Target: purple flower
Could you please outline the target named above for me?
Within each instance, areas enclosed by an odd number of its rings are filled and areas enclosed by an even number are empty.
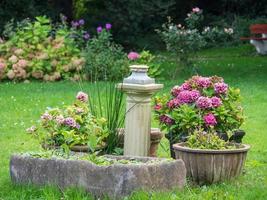
[[[109,23],[108,22],[105,26],[107,30],[110,30],[112,27],[113,26]]]
[[[208,114],[203,117],[204,121],[207,126],[215,126],[217,123],[217,121],[215,117],[212,113],[210,113]]]
[[[77,93],[76,98],[77,99],[82,102],[87,102],[88,100],[88,95],[85,93],[81,91]]]
[[[195,90],[191,91],[186,90],[182,91],[179,93],[177,98],[179,99],[180,103],[192,103],[198,99],[200,95],[199,91]]]
[[[174,120],[169,117],[165,115],[161,115],[160,118],[160,122],[165,124],[168,125],[172,125],[174,122]]]
[[[172,108],[176,108],[179,107],[180,103],[181,104],[178,98],[173,98],[175,99],[170,100],[167,104],[168,107],[172,109]]]
[[[202,96],[198,98],[196,102],[197,107],[203,109],[211,108],[212,106],[212,102],[210,98],[208,97],[206,97]]]
[[[211,82],[209,78],[205,77],[198,77],[196,80],[196,82],[198,86],[203,88],[207,88],[211,86]]]
[[[212,106],[212,107],[216,107],[215,108],[220,106],[221,104],[222,106],[222,102],[220,98],[218,97],[213,97],[211,98]]]
[[[192,88],[190,84],[186,82],[181,85],[181,89],[186,90],[191,90]]]
[[[97,27],[97,32],[100,33],[102,32],[102,27],[100,26]]]
[[[53,116],[52,118],[52,114],[51,116],[48,112],[45,112],[41,117],[41,119],[45,121],[49,121],[52,120]]]
[[[214,89],[217,94],[225,94],[228,90],[228,85],[227,84],[223,82],[218,82],[220,83],[215,83],[214,85]]]
[[[128,59],[131,60],[135,60],[139,58],[141,56],[136,52],[130,52],[128,55]]]
[[[191,99],[193,102],[197,100],[200,96],[200,92],[197,90],[192,90],[191,92],[190,90]]]
[[[77,28],[79,26],[79,22],[75,21],[72,21],[71,24],[73,28]]]
[[[86,32],[86,33],[83,34],[83,38],[86,40],[88,40],[90,38],[90,34]]]
[[[81,128],[79,127],[81,127],[79,123],[76,123],[76,128],[79,129]]]
[[[64,122],[65,118],[61,115],[56,116],[56,119],[55,119],[57,123],[57,124],[61,125],[65,123]]]
[[[82,25],[81,26],[85,24],[85,23],[84,19],[80,19],[78,23],[80,24],[78,25]]]
[[[76,122],[72,117],[68,117],[64,119],[64,124],[70,127],[71,127],[75,128],[76,126]]]

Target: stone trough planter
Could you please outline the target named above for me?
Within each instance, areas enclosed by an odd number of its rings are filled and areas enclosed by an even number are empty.
[[[187,172],[187,176],[188,176],[196,183],[201,185],[206,184],[210,184],[215,183],[233,178],[240,175],[244,166],[246,158],[247,153],[251,146],[245,144],[239,145],[241,147],[237,149],[216,150],[194,149],[189,148],[185,147],[185,143],[179,143],[173,145],[175,153],[176,159],[182,159],[185,164]]]
[[[182,160],[167,160],[155,158],[141,157],[107,156],[116,159],[134,159],[141,162],[137,164],[117,164],[106,166],[99,166],[94,164],[89,161],[81,160],[52,159],[36,158],[24,155],[12,155],[10,163],[10,171],[11,179],[14,183],[21,184],[48,185],[47,184],[55,185],[61,188],[74,187],[83,188],[97,197],[107,195],[115,199],[128,195],[137,190],[158,191],[168,190],[174,188],[182,188],[186,181],[186,171],[184,163]],[[150,163],[146,163],[153,159],[157,159],[158,161]]]

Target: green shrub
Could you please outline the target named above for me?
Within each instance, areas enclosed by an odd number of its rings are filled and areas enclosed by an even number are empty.
[[[121,80],[128,72],[128,62],[126,53],[124,53],[122,46],[119,45],[112,41],[112,35],[110,31],[111,30],[103,29],[99,27],[99,33],[95,37],[88,41],[87,45],[84,51],[84,56],[86,60],[85,70],[88,79],[92,81],[109,80]]]
[[[46,81],[53,81],[61,79],[67,79],[76,80],[80,79],[80,73],[83,67],[84,60],[81,56],[81,52],[73,36],[74,29],[69,29],[64,21],[56,28],[52,26],[49,18],[39,16],[41,17],[36,17],[36,20],[32,22],[28,21],[24,21],[23,26],[19,26],[9,35],[9,39],[7,41],[3,41],[0,45],[0,79],[21,80],[32,78],[45,80]]]

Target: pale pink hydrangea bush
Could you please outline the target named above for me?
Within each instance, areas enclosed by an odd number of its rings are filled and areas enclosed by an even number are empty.
[[[60,109],[61,108],[50,108],[43,113],[40,118],[40,124],[37,126],[33,126],[27,129],[27,133],[28,132],[39,138],[41,143],[43,147],[47,148],[60,147],[71,147],[74,145],[86,145],[90,139],[95,138],[97,145],[101,146],[104,142],[107,135],[106,124],[106,120],[103,118],[97,118],[93,116],[89,109],[88,100],[88,95],[81,91],[77,93],[75,102],[73,104]]]

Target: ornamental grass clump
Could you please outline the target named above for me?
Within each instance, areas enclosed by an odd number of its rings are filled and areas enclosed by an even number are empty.
[[[77,145],[84,146],[88,146],[91,151],[95,151],[97,147],[100,148],[104,147],[106,138],[108,133],[106,127],[106,119],[100,117],[98,118],[93,115],[90,111],[88,107],[88,95],[83,92],[78,92],[75,102],[71,105],[67,106],[63,109],[59,108],[49,108],[41,115],[40,122],[38,127],[33,126],[27,129],[27,131],[35,136],[40,140],[42,147],[50,149],[57,148],[61,147],[67,153],[73,146]]]
[[[171,143],[186,141],[189,146],[203,148],[212,148],[216,149],[227,148],[227,143],[232,141],[236,142],[240,142],[244,132],[239,130],[240,127],[244,121],[243,109],[240,103],[240,90],[228,86],[221,77],[214,76],[210,77],[194,76],[181,85],[172,87],[170,94],[155,98],[155,104],[154,108],[157,120],[159,121],[161,128],[167,130],[168,132],[167,136]],[[200,138],[208,145],[202,145],[201,141],[198,146],[197,143],[192,141],[200,141],[193,138]],[[217,143],[214,145],[210,145],[213,143]]]

